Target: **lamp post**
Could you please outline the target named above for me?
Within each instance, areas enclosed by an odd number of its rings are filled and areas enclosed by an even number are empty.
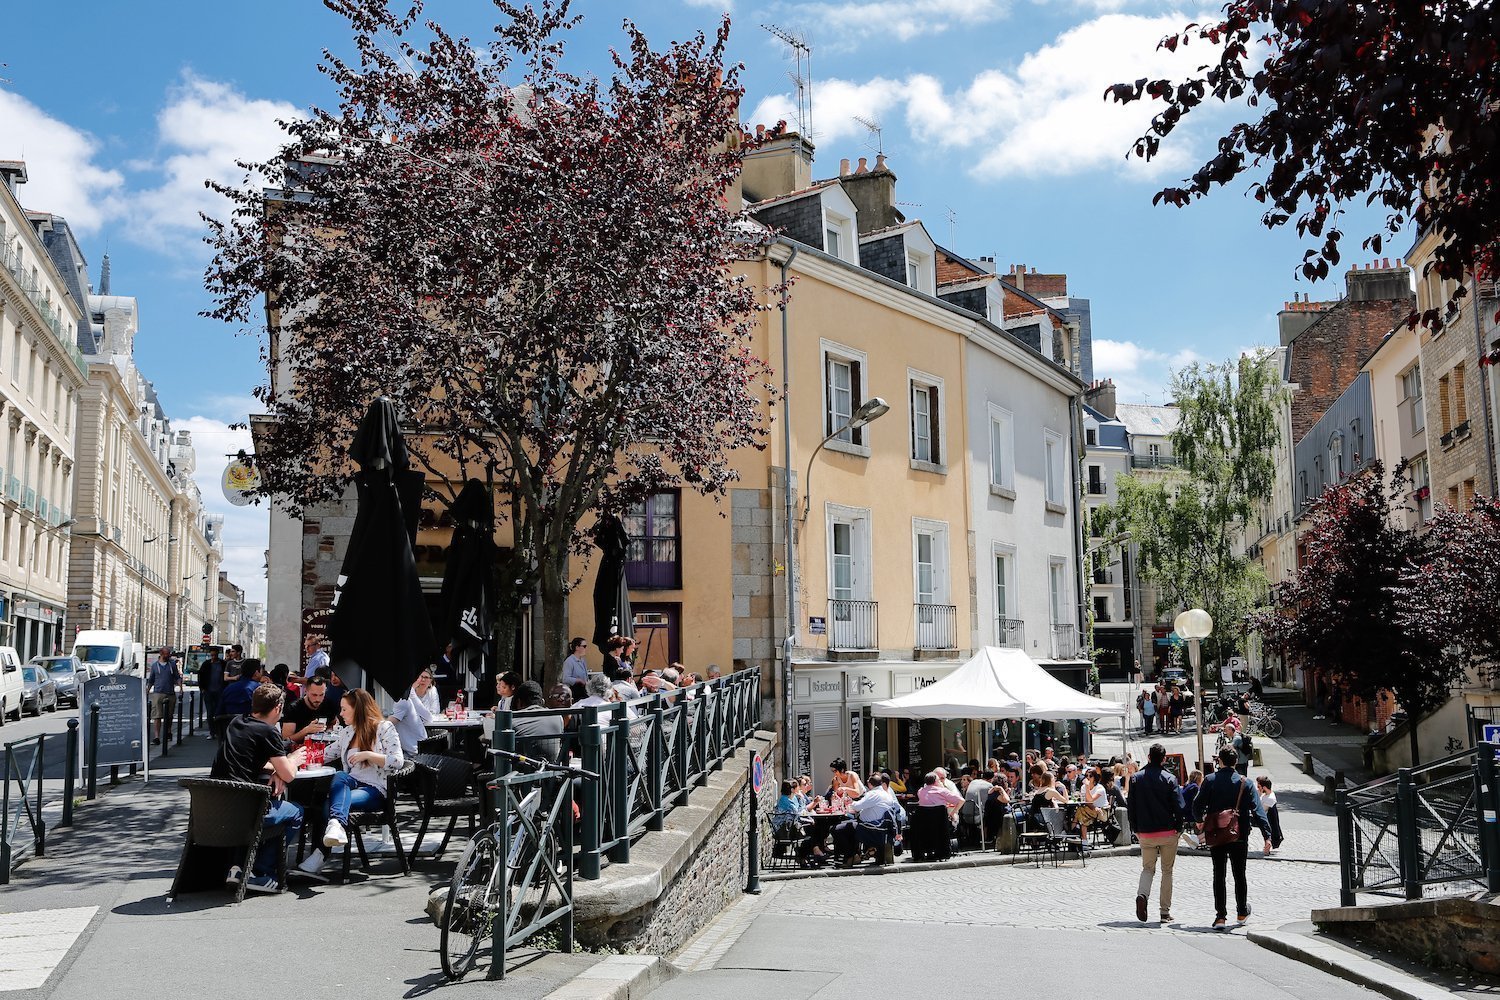
[[[144,612],[145,566],[144,557],[146,546],[162,540],[163,536],[158,535],[142,539],[142,554],[138,561],[139,592],[138,597],[136,640],[144,647],[146,643],[144,633]],[[176,541],[175,536],[169,536],[165,539],[169,544]]]
[[[892,407],[880,397],[876,396],[867,400],[856,409],[847,421],[823,439],[810,457],[804,479],[804,504],[801,520],[805,521],[810,510],[810,477],[813,463],[820,452],[829,442],[846,432],[860,429],[889,412]]]
[[[76,519],[71,517],[58,524],[33,532],[32,543],[27,561],[27,570],[25,584],[25,592],[28,597],[32,597],[30,590],[30,583],[40,537],[44,534],[67,528],[76,523]],[[50,649],[43,652],[49,653]]]
[[[798,615],[796,604],[796,573],[794,509],[794,485],[791,479],[793,465],[790,411],[790,362],[788,292],[787,288],[789,267],[800,251],[795,243],[779,238],[767,247],[768,258],[780,269],[781,361],[783,378],[782,421],[784,456],[784,527],[786,632],[780,674],[780,698],[782,705],[784,774],[791,775],[794,770],[792,722],[792,660],[796,642]]]
[[[1200,769],[1205,761],[1200,669],[1201,661],[1200,640],[1209,637],[1213,628],[1213,621],[1208,612],[1196,608],[1181,612],[1174,621],[1174,631],[1182,638],[1188,641],[1190,661],[1193,669],[1193,687],[1198,759]]]

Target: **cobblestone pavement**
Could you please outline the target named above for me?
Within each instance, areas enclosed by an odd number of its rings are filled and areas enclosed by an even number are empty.
[[[1134,896],[1141,864],[1137,856],[1092,859],[1085,869],[1075,862],[1059,867],[1022,865],[837,879],[818,879],[781,883],[772,907],[775,913],[858,920],[1105,931],[1124,922],[1134,925]],[[1254,924],[1271,927],[1294,920],[1305,920],[1313,906],[1338,905],[1338,868],[1330,865],[1267,861],[1252,856],[1248,871]],[[1207,856],[1179,856],[1174,872],[1173,933],[1196,933],[1213,921],[1211,862]],[[1152,898],[1150,915],[1156,916],[1156,898]]]

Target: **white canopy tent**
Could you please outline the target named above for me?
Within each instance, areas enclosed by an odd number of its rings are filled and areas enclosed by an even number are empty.
[[[986,647],[949,675],[922,689],[900,697],[873,703],[871,713],[877,718],[930,719],[1022,720],[1022,753],[1025,757],[1025,720],[1061,721],[1113,717],[1120,718],[1122,746],[1125,747],[1127,705],[1096,698],[1069,687],[1019,649]]]

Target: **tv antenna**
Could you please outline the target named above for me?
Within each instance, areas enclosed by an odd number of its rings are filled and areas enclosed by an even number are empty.
[[[762,28],[787,45],[792,51],[796,68],[789,76],[796,88],[797,98],[797,127],[799,134],[808,139],[812,139],[811,112],[811,47],[801,33],[788,30],[774,24],[761,24]]]
[[[945,206],[945,216],[948,226],[948,237],[950,245],[954,242],[958,223],[958,216],[955,210],[950,206]]]
[[[879,120],[872,116],[868,117],[857,115],[851,115],[852,119],[867,130],[870,134],[865,143],[866,147],[871,149],[878,155],[883,155],[882,126]]]

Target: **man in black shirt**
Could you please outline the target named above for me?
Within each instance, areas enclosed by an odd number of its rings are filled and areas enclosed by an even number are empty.
[[[285,739],[292,742],[301,742],[306,736],[323,732],[334,724],[338,704],[328,697],[328,684],[324,678],[315,675],[307,681],[303,697],[286,708],[281,719],[281,731]]]
[[[292,781],[304,758],[300,748],[288,756],[278,725],[281,715],[283,692],[273,684],[263,683],[253,692],[250,716],[235,716],[229,722],[210,772],[212,778],[271,785],[273,794],[264,821],[261,844],[246,882],[247,891],[272,892],[277,890],[278,851],[297,841],[303,818],[303,808],[282,798],[287,784]]]

